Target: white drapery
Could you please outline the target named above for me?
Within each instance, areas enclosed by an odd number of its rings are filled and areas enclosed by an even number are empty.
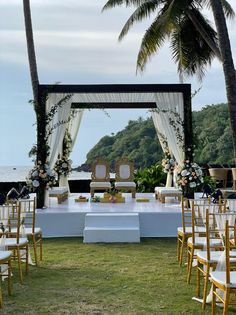
[[[70,120],[67,124],[66,129],[68,129],[69,135],[70,133],[71,139],[72,141],[70,150],[72,151],[76,141],[83,114],[84,110],[82,109],[75,109],[74,111],[73,109],[73,114]],[[59,187],[63,187],[64,186],[68,187],[69,192],[68,176],[62,175],[61,174],[59,181]],[[62,148],[61,150],[61,156],[62,154]],[[64,139],[64,136],[63,137]]]
[[[171,156],[174,156],[178,164],[181,165],[183,164],[184,156],[185,154],[183,149],[184,147],[184,133],[182,124],[184,120],[183,107],[183,98],[182,93],[159,93],[155,94],[155,98],[157,110],[152,110],[151,113],[154,124],[157,134],[159,140],[163,151],[165,151],[167,146]],[[170,187],[172,184],[172,175],[169,171],[167,174],[166,187]],[[175,184],[175,178],[173,183]],[[175,129],[178,128],[178,131]]]
[[[70,99],[64,102],[63,102],[62,106],[58,107],[52,119],[47,127],[47,132],[52,131],[48,138],[48,144],[50,148],[49,159],[49,166],[52,170],[58,157],[62,150],[62,145],[65,132],[70,114],[71,106],[71,101]],[[54,106],[64,98],[67,94],[57,93],[50,93],[46,105],[46,114],[48,114],[52,108]],[[61,125],[60,122],[64,122]]]
[[[185,155],[184,148],[184,136],[183,123],[184,119],[183,102],[183,97],[182,93],[156,93],[155,97],[157,109],[156,113],[158,117],[158,121],[162,121],[158,128],[162,134],[164,134],[167,139],[169,149],[174,156],[176,160],[179,165],[183,165]]]

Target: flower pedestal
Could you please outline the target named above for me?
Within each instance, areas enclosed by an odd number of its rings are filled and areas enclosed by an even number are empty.
[[[173,179],[172,171],[168,171],[166,181],[166,187],[172,187],[172,177]]]
[[[45,189],[44,196],[44,207],[42,208],[48,208],[49,206],[49,190],[47,189]]]

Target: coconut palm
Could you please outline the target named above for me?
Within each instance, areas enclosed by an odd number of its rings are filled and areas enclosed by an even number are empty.
[[[28,54],[28,58],[30,71],[33,94],[34,98],[33,102],[36,115],[37,125],[37,161],[41,161],[44,165],[46,159],[45,150],[43,150],[44,145],[45,131],[45,110],[44,105],[40,103],[39,94],[39,82],[37,68],[36,58],[34,45],[32,23],[31,19],[30,0],[23,0],[23,4],[25,25],[26,37]],[[44,193],[45,187],[40,185],[37,195],[37,207],[44,207]]]
[[[170,46],[174,60],[178,65],[178,71],[181,76],[183,72],[188,75],[198,74],[201,79],[207,67],[215,56],[222,62],[224,71],[227,95],[233,139],[234,151],[234,157],[236,163],[236,78],[225,17],[230,18],[234,17],[234,12],[229,3],[225,0],[109,0],[104,7],[103,10],[123,5],[128,7],[133,5],[137,7],[124,26],[119,37],[121,41],[134,24],[154,14],[154,20],[145,33],[141,44],[137,59],[137,70],[143,71],[147,62],[153,54],[156,54],[166,40],[170,40]],[[201,11],[203,7],[211,8],[213,12],[217,31],[216,33],[207,19],[202,15]]]
[[[226,91],[231,122],[231,126],[233,135],[234,155],[235,161],[236,164],[236,75],[232,55],[230,42],[227,27],[224,13],[222,5],[222,0],[210,0],[209,2],[211,6],[213,13],[216,26],[218,34],[219,41],[219,45],[222,58],[222,63],[224,74],[226,87]]]
[[[180,74],[184,73],[188,75],[198,74],[201,79],[207,66],[211,64],[212,59],[216,56],[221,59],[220,51],[218,47],[217,36],[209,21],[202,15],[201,10],[203,5],[207,5],[207,0],[109,0],[102,9],[104,10],[123,5],[136,7],[134,12],[126,22],[119,36],[119,40],[122,40],[134,24],[154,15],[154,20],[145,33],[143,37],[137,59],[137,70],[142,72],[144,70],[148,60],[162,47],[166,40],[170,40],[170,46],[174,60],[178,65],[178,70]],[[234,13],[229,3],[225,0],[223,0],[224,9],[227,17],[233,17]]]

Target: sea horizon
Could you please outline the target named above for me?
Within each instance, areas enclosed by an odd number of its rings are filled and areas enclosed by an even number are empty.
[[[0,166],[0,182],[4,183],[5,182],[24,182],[29,172],[33,167],[33,165],[28,166],[20,165],[10,165],[8,166]],[[73,170],[69,176],[69,180],[87,180],[91,179],[91,172],[77,171]],[[115,175],[111,173],[111,179]],[[76,165],[71,167],[76,168]]]

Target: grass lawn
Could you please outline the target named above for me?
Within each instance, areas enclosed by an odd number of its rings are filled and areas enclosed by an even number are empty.
[[[193,275],[192,284],[186,285],[186,267],[179,268],[176,259],[176,239],[159,239],[155,238],[142,239],[141,244],[82,244],[82,238],[64,238],[62,239],[44,239],[44,258],[39,267],[30,266],[29,274],[24,279],[24,286],[20,285],[18,281],[18,273],[14,262],[13,296],[7,297],[5,282],[3,285],[4,307],[0,314],[14,315],[23,314],[29,315],[46,314],[60,315],[75,314],[120,314],[124,315],[133,314],[211,314],[211,306],[207,306],[206,311],[201,312],[201,304],[190,299],[195,295],[195,272]],[[220,308],[217,314],[223,314]],[[229,314],[236,314],[236,312],[229,312]]]

